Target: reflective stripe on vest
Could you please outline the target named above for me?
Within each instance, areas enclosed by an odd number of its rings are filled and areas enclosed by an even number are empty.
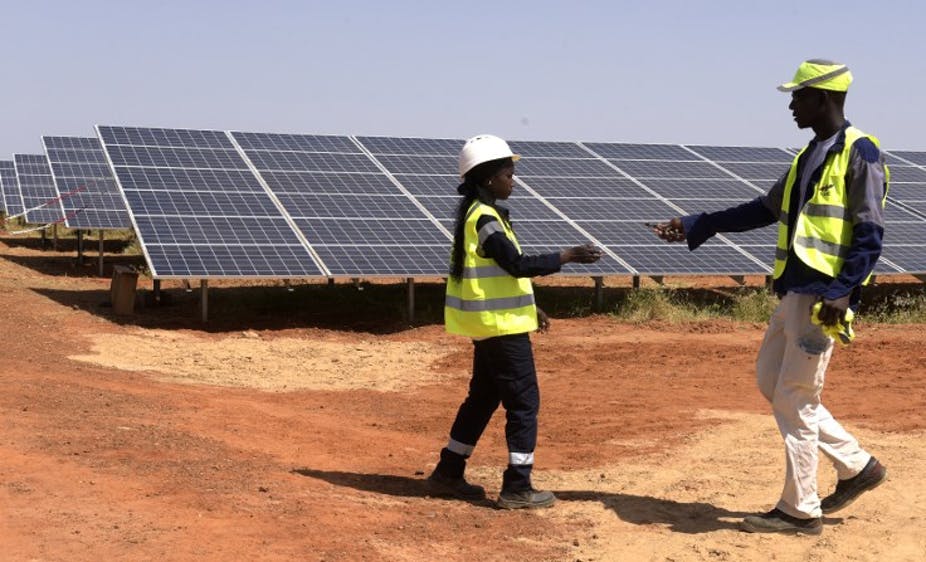
[[[447,282],[445,305],[445,327],[448,332],[475,338],[483,338],[530,332],[537,329],[537,314],[530,280],[515,278],[499,266],[495,260],[480,256],[481,238],[495,232],[502,231],[520,252],[520,247],[512,230],[493,207],[476,200],[467,212],[464,227],[464,251],[462,276],[458,279],[449,278]],[[481,233],[476,230],[479,218],[487,215],[495,218],[498,223]]]
[[[796,184],[798,163],[806,148],[802,149],[792,162],[785,184],[778,228],[778,236],[773,277],[778,279],[784,271],[790,248],[801,261],[813,269],[835,278],[841,269],[851,244],[853,225],[847,206],[847,198],[845,180],[853,144],[861,138],[867,138],[880,148],[878,139],[851,126],[846,128],[842,152],[827,154],[819,181],[807,187],[812,190],[811,198],[802,207],[795,220],[793,236],[788,240],[789,205],[791,198],[791,191]],[[881,202],[883,207],[886,201],[889,172],[885,164],[885,192]],[[804,173],[812,174],[815,170],[804,170]],[[868,284],[870,277],[862,284]]]

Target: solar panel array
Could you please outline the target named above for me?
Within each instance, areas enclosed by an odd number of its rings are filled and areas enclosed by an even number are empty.
[[[39,224],[54,223],[62,220],[64,216],[63,208],[45,154],[14,154],[15,167],[25,213],[25,222]]]
[[[14,161],[0,161],[0,202],[3,206],[3,210],[7,216],[13,216],[17,215],[23,211],[21,194],[20,194]]]
[[[42,138],[56,188],[60,195],[65,217],[65,225],[70,228],[99,229],[113,229],[130,228],[131,224],[125,203],[113,177],[100,141],[96,138],[46,136]]]
[[[33,207],[26,221],[40,223],[65,219],[68,226],[79,228],[135,228],[154,278],[445,276],[454,218],[458,204],[456,166],[462,139],[305,135],[99,126],[97,138],[43,137],[47,155],[15,155],[13,166],[0,162],[0,187],[7,212]],[[504,205],[510,208],[516,233],[525,254],[549,252],[589,241],[605,249],[605,257],[596,264],[569,264],[564,275],[769,275],[778,230],[775,225],[748,232],[717,235],[692,254],[683,244],[665,244],[643,225],[690,213],[726,209],[765,193],[786,171],[797,149],[659,144],[512,141],[512,149],[523,156],[516,168],[517,187]],[[885,245],[876,273],[926,273],[926,152],[885,151],[892,172]],[[19,182],[23,197],[9,185]]]

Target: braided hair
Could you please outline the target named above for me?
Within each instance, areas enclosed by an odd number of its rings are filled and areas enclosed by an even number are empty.
[[[464,229],[466,221],[466,213],[472,204],[479,196],[479,189],[483,186],[500,171],[507,167],[513,166],[513,158],[507,157],[482,163],[474,167],[465,174],[463,182],[457,187],[457,191],[462,197],[457,207],[450,267],[450,275],[454,280],[459,280],[463,273],[464,249]]]

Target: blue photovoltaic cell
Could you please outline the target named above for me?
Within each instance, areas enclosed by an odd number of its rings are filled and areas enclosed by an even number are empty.
[[[282,172],[262,171],[261,174],[270,189],[275,192],[301,192],[341,194],[398,193],[394,184],[389,178],[381,174],[358,174],[307,172],[292,171],[288,172]]]
[[[4,211],[8,217],[17,215],[23,211],[22,199],[18,184],[14,162],[12,161],[0,161],[0,193],[2,193],[2,202]]]
[[[888,196],[890,200],[902,202],[913,201],[926,201],[926,183],[892,183],[889,188]]]
[[[926,152],[917,151],[889,150],[889,154],[903,159],[913,164],[924,166],[926,166]],[[888,160],[888,165],[896,162]]]
[[[648,144],[604,143],[593,143],[585,142],[584,145],[595,153],[607,159],[626,160],[692,160],[697,158],[691,152],[678,145]]]
[[[408,198],[393,188],[395,194],[385,195],[371,195],[353,194],[349,196],[333,194],[302,193],[298,192],[291,193],[283,192],[277,193],[277,197],[292,217],[304,218],[392,218],[396,219],[407,218],[425,218],[420,209]]]
[[[44,154],[15,154],[14,160],[19,186],[22,194],[23,206],[26,211],[25,218],[26,223],[41,224],[55,223],[63,219],[64,213],[51,173],[47,159]]]
[[[347,137],[341,136],[309,135],[295,134],[264,133],[235,132],[234,136],[240,146],[246,150],[250,149],[261,150],[309,152],[324,153],[328,152],[343,153],[361,153],[360,148]]]
[[[596,178],[555,178],[535,177],[521,178],[525,183],[543,197],[580,197],[603,198],[644,198],[653,197],[652,193],[634,181],[622,177]]]
[[[600,160],[592,158],[588,159],[564,159],[542,158],[523,158],[516,163],[515,174],[521,177],[543,176],[548,177],[566,177],[570,178],[593,177],[623,177],[621,173]]]
[[[146,245],[146,251],[151,269],[158,272],[160,277],[192,278],[213,278],[217,277],[238,278],[282,278],[305,277],[319,273],[313,265],[303,245],[226,246],[210,242],[202,245],[160,245],[156,244]]]
[[[315,250],[333,272],[358,276],[444,276],[448,274],[449,245],[412,245],[350,246],[318,245]]]
[[[307,238],[316,242],[320,245],[335,246],[350,245],[349,241],[361,241],[375,240],[377,244],[366,244],[370,246],[382,245],[387,246],[431,245],[445,248],[449,253],[449,245],[445,236],[427,219],[406,219],[402,220],[386,219],[354,219],[330,220],[298,219],[294,221],[305,234]]]
[[[687,145],[687,147],[705,158],[718,162],[780,162],[789,163],[794,157],[782,148],[764,147],[736,147]]]
[[[140,215],[215,216],[266,217],[273,218],[281,216],[279,209],[271,199],[261,192],[171,191],[126,190],[126,196],[131,207]]]
[[[898,204],[893,201],[888,200],[884,208],[884,218],[886,222],[893,222],[900,221],[905,222],[922,220],[922,217],[911,207],[909,203]]]
[[[464,139],[439,139],[384,137],[375,137],[361,136],[356,139],[372,153],[376,155],[390,154],[399,155],[421,155],[450,156],[457,157],[464,143]]]
[[[749,251],[755,255],[759,251],[750,247],[755,246],[760,246],[768,248],[768,257],[774,258],[774,250],[777,244],[778,227],[774,224],[769,226],[743,232],[735,232],[723,233],[722,235],[734,243],[740,246],[749,247]],[[768,263],[773,263],[769,260]]]
[[[520,245],[525,246],[559,246],[560,248],[584,244],[590,241],[588,237],[583,234],[574,226],[559,220],[545,220],[525,221],[513,222],[513,228]]]
[[[129,128],[100,126],[98,132],[115,170],[154,277],[241,278],[277,278],[318,276],[323,273],[309,249],[246,163],[226,134],[218,131]]]
[[[108,154],[114,166],[127,166],[169,168],[198,168],[231,170],[236,169],[245,170],[247,166],[234,148],[224,149],[202,149],[186,147],[119,146],[114,145],[108,148]]]
[[[268,151],[251,149],[246,151],[250,159],[258,170],[277,171],[330,172],[350,173],[354,172],[367,173],[381,173],[374,163],[364,154],[346,153],[342,154],[286,151]]]
[[[723,168],[744,179],[751,180],[758,179],[773,180],[777,180],[789,171],[789,163],[782,163],[721,163]]]
[[[449,220],[455,218],[457,208],[461,198],[459,197],[429,196],[422,196],[417,198],[419,202],[430,214],[439,219]]]
[[[413,196],[446,196],[459,197],[457,187],[461,184],[461,180],[457,176],[447,175],[441,176],[431,175],[427,176],[405,175],[397,174],[394,176]]]
[[[926,244],[921,239],[918,244],[900,244],[886,243],[882,251],[881,257],[897,265],[905,272],[919,274],[926,274]]]
[[[523,141],[511,141],[509,145],[513,152],[523,157],[542,157],[565,158],[589,158],[593,156],[590,153],[575,143],[565,142]]]
[[[661,221],[679,215],[678,211],[665,202],[655,198],[647,199],[603,199],[581,198],[549,198],[550,202],[570,219],[577,220],[622,220]]]
[[[893,165],[889,167],[890,173],[890,183],[904,183],[908,182],[921,183],[926,182],[926,170],[921,168],[912,166]]]
[[[648,179],[643,181],[644,185],[660,195],[671,200],[684,199],[708,200],[715,199],[737,199],[743,202],[756,197],[764,192],[738,180],[731,179],[691,180],[663,179]]]
[[[652,178],[675,179],[707,179],[712,178],[729,179],[731,175],[709,163],[701,161],[636,161],[626,160],[624,161],[614,161],[614,164],[627,174],[638,179]]]
[[[282,137],[268,133],[246,133],[232,132],[232,136],[239,144],[287,213],[294,218],[295,223],[332,275],[339,276],[400,275],[442,275],[446,273],[449,239],[422,207],[387,176],[375,162],[347,137],[341,139],[325,137]],[[376,156],[381,159],[401,161],[417,166],[423,158],[410,158],[401,154],[397,156]]]
[[[188,169],[146,167],[148,168],[118,167],[118,176],[123,189],[190,192],[199,191],[238,192],[265,192],[259,181],[250,170]]]
[[[731,246],[708,242],[691,253],[685,244],[671,244],[658,241],[650,246],[643,245],[628,247],[615,246],[611,248],[621,258],[642,274],[651,275],[673,275],[696,274],[727,275],[752,275],[769,273],[771,269],[760,265]]]
[[[918,201],[915,200],[911,201],[903,201],[902,203],[905,209],[912,211],[923,217],[926,217],[926,201],[922,200]]]
[[[230,144],[224,132],[220,131],[154,128],[102,126],[98,128],[100,140],[107,145],[145,146],[156,147],[184,147],[197,149],[208,148],[229,149]]]
[[[376,155],[377,160],[381,163],[393,174],[403,174],[448,175],[458,171],[458,162],[456,157],[438,156],[381,155]]]
[[[71,228],[98,229],[116,229],[131,228],[131,221],[98,138],[60,137],[45,136],[43,140],[57,190],[60,195],[65,214],[65,224]]]

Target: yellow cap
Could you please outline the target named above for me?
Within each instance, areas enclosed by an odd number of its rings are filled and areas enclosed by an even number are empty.
[[[812,59],[804,62],[800,65],[791,81],[778,86],[778,91],[789,92],[808,87],[842,92],[846,92],[852,81],[852,75],[847,66],[843,64],[831,61],[819,59]]]

